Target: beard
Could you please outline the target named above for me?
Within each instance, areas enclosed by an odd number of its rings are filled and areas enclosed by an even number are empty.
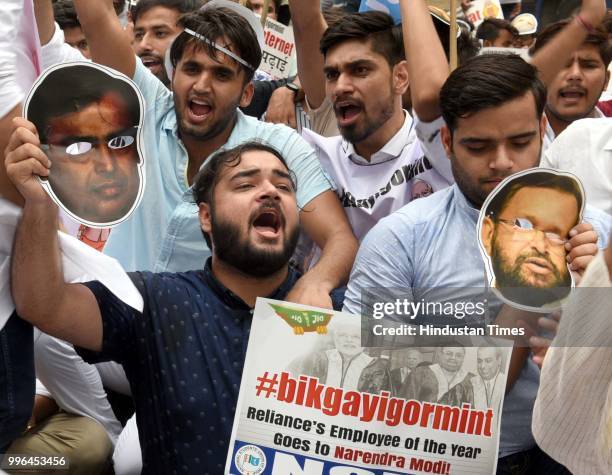
[[[491,260],[496,281],[496,286],[503,296],[512,302],[531,307],[541,307],[547,304],[561,300],[567,296],[571,289],[571,276],[569,270],[565,267],[562,271],[553,263],[547,255],[536,251],[526,255],[520,255],[512,265],[507,263],[500,247],[497,242],[496,232],[493,237]],[[551,267],[555,278],[547,284],[536,286],[528,282],[521,272],[525,259],[535,257],[546,260]]]
[[[289,261],[295,250],[299,236],[299,225],[288,231],[284,231],[286,236],[281,250],[273,250],[266,248],[260,248],[249,241],[247,237],[241,238],[240,225],[219,218],[216,214],[213,205],[211,211],[213,225],[211,230],[214,253],[219,259],[243,273],[253,277],[270,277],[288,265]],[[275,208],[281,217],[281,227],[285,228],[285,220],[277,204],[270,201],[262,204],[258,211],[262,208]],[[252,226],[253,219],[249,219],[247,234]]]
[[[181,137],[189,136],[198,140],[203,141],[213,139],[225,131],[231,125],[236,121],[237,112],[240,102],[240,97],[231,103],[224,109],[219,109],[220,114],[216,122],[212,123],[207,126],[195,125],[189,124],[185,119],[186,112],[180,108],[179,98],[174,94],[173,99],[179,135]],[[186,103],[185,108],[190,107]]]
[[[364,116],[362,125],[360,126],[359,122],[346,127],[339,127],[339,131],[344,139],[353,144],[359,143],[365,140],[382,127],[393,115],[395,111],[394,95],[390,95],[386,100],[382,100],[378,103],[383,105],[382,110],[374,117],[368,117],[365,113],[365,109],[363,103],[360,101],[357,102],[360,106]]]

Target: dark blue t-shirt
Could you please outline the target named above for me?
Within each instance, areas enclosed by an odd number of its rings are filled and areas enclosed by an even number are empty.
[[[144,299],[144,309],[141,313],[124,304],[99,282],[85,283],[98,300],[103,322],[103,346],[100,354],[79,348],[78,352],[90,363],[113,360],[123,365],[130,383],[135,404],[143,462],[143,474],[223,474],[252,319],[252,309],[213,277],[209,261],[204,270],[173,274],[138,272],[130,275]],[[268,298],[283,300],[300,276],[295,270],[290,270],[285,282]]]

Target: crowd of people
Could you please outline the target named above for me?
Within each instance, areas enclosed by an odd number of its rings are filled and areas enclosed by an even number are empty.
[[[525,329],[526,337],[516,336],[505,388],[497,381],[503,371],[500,353],[493,347],[468,352],[478,371],[465,372],[466,347],[442,346],[426,362],[419,348],[407,350],[403,364],[391,370],[387,360],[364,353],[355,327],[335,335],[335,347],[294,362],[294,370],[364,392],[386,391],[407,399],[491,408],[504,394],[497,474],[608,474],[612,472],[611,402],[608,327],[612,257],[612,101],[607,92],[612,56],[612,16],[603,0],[584,0],[572,17],[543,27],[516,2],[503,2],[506,19],[487,18],[475,29],[464,16],[457,38],[459,65],[449,70],[451,20],[447,13],[420,0],[400,0],[401,24],[384,11],[358,11],[355,2],[190,0],[5,0],[0,21],[0,215],[0,454],[66,455],[73,474],[221,474],[224,470],[255,301],[258,296],[362,314],[364,291],[380,289],[379,299],[392,298],[396,289],[418,301],[431,297],[435,288],[458,288],[468,299],[488,284],[476,237],[479,212],[494,189],[510,175],[540,166],[572,173],[581,181],[586,197],[583,212],[568,215],[559,241],[575,283],[605,289],[568,305],[557,328],[554,318],[532,318],[497,299],[489,304],[498,325]],[[261,69],[265,37],[259,16],[267,4],[267,16],[292,26],[297,60],[288,77],[277,79]],[[513,284],[527,287],[530,275],[559,264],[551,240],[530,238],[519,252],[539,258],[515,271]],[[544,218],[510,215],[489,220],[492,253],[501,224],[517,231],[519,218],[530,218],[530,236],[551,235]],[[119,79],[121,94],[89,71],[88,63]],[[537,187],[563,195],[555,181],[542,180]],[[566,348],[548,348],[555,330]],[[592,379],[599,379],[593,393],[583,391]],[[569,348],[579,332],[582,349]],[[580,422],[587,407],[590,424]],[[128,202],[116,197],[125,188]]]

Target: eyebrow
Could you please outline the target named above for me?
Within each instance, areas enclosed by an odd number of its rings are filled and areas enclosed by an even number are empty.
[[[243,178],[247,178],[262,174],[261,173],[261,169],[257,168],[252,168],[254,169],[250,169],[238,172],[231,177],[229,181],[232,181]],[[291,180],[291,175],[288,173],[279,169],[273,169],[272,174],[278,177],[285,179]]]
[[[59,143],[63,145],[69,145],[73,143],[81,141],[90,142],[97,142],[99,137],[88,135],[63,135],[60,140]],[[123,135],[127,132],[131,132],[136,126],[130,126],[111,133],[105,136],[105,140],[107,141],[112,139]]]
[[[497,139],[486,137],[466,137],[459,140],[459,144],[481,143],[486,142],[496,142]],[[504,139],[514,140],[534,137],[539,133],[535,131],[530,131],[506,137]]]
[[[370,67],[376,66],[375,62],[371,60],[367,59],[361,59],[342,64],[340,65],[345,69],[354,69],[361,66],[372,66]],[[336,71],[340,68],[337,66],[325,66],[323,69],[324,73]]]

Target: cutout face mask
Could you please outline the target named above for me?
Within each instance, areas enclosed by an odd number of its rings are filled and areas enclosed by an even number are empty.
[[[52,162],[49,177],[40,181],[44,188],[54,201],[76,221],[91,227],[108,227],[116,225],[128,218],[140,202],[144,189],[144,157],[142,153],[141,134],[144,117],[143,99],[137,87],[127,77],[113,70],[88,62],[64,63],[46,70],[37,81],[30,92],[25,105],[25,116],[36,125],[41,141],[41,147]]]

